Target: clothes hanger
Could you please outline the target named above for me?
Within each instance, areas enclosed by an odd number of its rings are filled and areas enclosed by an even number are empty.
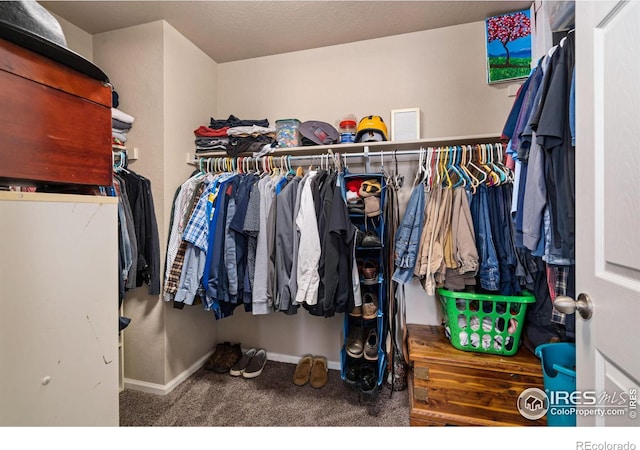
[[[421,146],[419,150],[419,155],[418,168],[417,168],[413,183],[413,187],[415,187],[419,181],[423,181],[423,166],[425,155],[425,149]]]
[[[481,184],[486,182],[488,177],[488,173],[483,170],[480,166],[476,165],[473,161],[473,146],[468,147],[470,154],[469,163],[481,176],[481,180],[480,178],[476,187]],[[481,165],[480,161],[481,159],[480,152],[480,148],[477,144],[478,155],[477,162]]]
[[[438,178],[437,185],[441,185],[443,186],[446,184],[448,188],[451,185],[446,168],[446,164],[448,156],[448,152],[445,152],[445,147],[440,147],[437,154],[438,160]]]
[[[480,182],[476,176],[472,172],[469,168],[469,164],[470,158],[467,157],[467,153],[471,154],[471,147],[468,145],[462,146],[461,151],[461,167],[462,171],[466,174],[469,179],[469,187],[474,194]]]
[[[269,174],[273,179],[277,175],[277,171],[278,169],[276,165],[275,164],[273,155],[268,157],[269,169]]]
[[[453,184],[449,175],[449,164],[450,154],[449,147],[442,147],[441,150],[440,155],[442,163],[442,175],[443,181],[446,185],[447,188],[451,188]]]
[[[505,183],[513,183],[515,176],[512,169],[507,166],[504,161],[504,154],[503,147],[501,143],[496,143],[494,146],[495,155],[495,159],[497,164],[505,175]]]
[[[453,184],[452,188],[456,188],[461,186],[466,188],[467,180],[460,169],[458,164],[458,146],[450,146],[449,149],[449,170],[452,171],[457,178],[457,181]]]
[[[462,163],[462,159],[465,152],[461,146],[454,146],[455,150],[455,155],[454,166],[457,170],[458,175],[463,179],[462,186],[466,188],[466,187],[471,185],[472,181],[467,172],[463,168]]]
[[[488,164],[486,154],[486,144],[478,144],[478,149],[480,157],[479,158],[479,163],[482,168],[486,171],[487,177],[484,182],[489,186],[495,186],[499,182],[499,178],[494,172]]]
[[[237,157],[233,159],[234,163],[235,169],[236,174],[241,174],[245,173],[243,171],[242,162],[243,158],[241,157]]]
[[[426,151],[426,158],[423,162],[424,165],[423,182],[427,188],[427,191],[430,192],[433,186],[433,170],[432,166],[434,154],[433,153],[434,149],[432,147],[428,147]]]
[[[394,168],[394,183],[397,188],[401,188],[403,185],[404,180],[404,176],[400,174],[398,169],[397,150],[395,149],[393,150]]]
[[[495,153],[493,144],[489,143],[487,146],[488,152],[490,156],[489,161],[490,165],[499,178],[499,185],[504,184],[507,180],[507,175],[496,162],[497,158]]]

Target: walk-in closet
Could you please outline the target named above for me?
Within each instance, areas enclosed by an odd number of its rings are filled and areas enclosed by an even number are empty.
[[[3,311],[0,330],[0,426],[186,427],[424,427],[518,426],[527,429],[638,426],[635,397],[640,385],[640,363],[628,334],[638,313],[638,203],[634,187],[638,169],[638,99],[640,3],[536,0],[467,2],[243,1],[171,2],[0,2],[0,303]],[[600,398],[593,415],[587,400]]]

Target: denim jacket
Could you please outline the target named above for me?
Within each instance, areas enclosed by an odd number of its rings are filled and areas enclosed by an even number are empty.
[[[414,187],[409,200],[403,217],[395,236],[394,262],[396,267],[392,279],[401,284],[409,283],[412,279],[416,262],[422,229],[425,211],[425,198],[424,187],[421,183]]]

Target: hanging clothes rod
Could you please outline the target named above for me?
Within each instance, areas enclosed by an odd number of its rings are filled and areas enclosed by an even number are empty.
[[[477,145],[487,145],[485,144],[476,144],[472,145],[466,144],[461,145],[439,146],[424,146],[420,149],[406,150],[386,150],[374,152],[368,151],[365,145],[365,151],[361,152],[350,153],[334,152],[330,149],[324,153],[300,155],[287,155],[283,153],[274,154],[270,153],[255,157],[250,155],[244,156],[241,155],[233,157],[226,155],[214,155],[201,156],[195,155],[193,163],[197,164],[200,159],[248,159],[259,160],[271,157],[277,159],[284,157],[291,161],[317,159],[335,156],[339,156],[342,158],[370,158],[390,156],[401,156],[418,155],[427,149],[431,149],[431,152],[440,153],[467,150],[470,146],[474,151]],[[500,142],[496,142],[491,145],[501,145],[504,147]]]

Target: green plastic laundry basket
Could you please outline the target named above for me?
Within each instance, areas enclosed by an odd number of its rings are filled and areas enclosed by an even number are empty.
[[[530,293],[525,291],[519,296],[507,296],[459,292],[455,292],[440,288],[437,292],[440,300],[446,333],[452,345],[459,350],[508,356],[514,355],[518,350],[526,313],[527,304],[535,302],[535,297]]]

